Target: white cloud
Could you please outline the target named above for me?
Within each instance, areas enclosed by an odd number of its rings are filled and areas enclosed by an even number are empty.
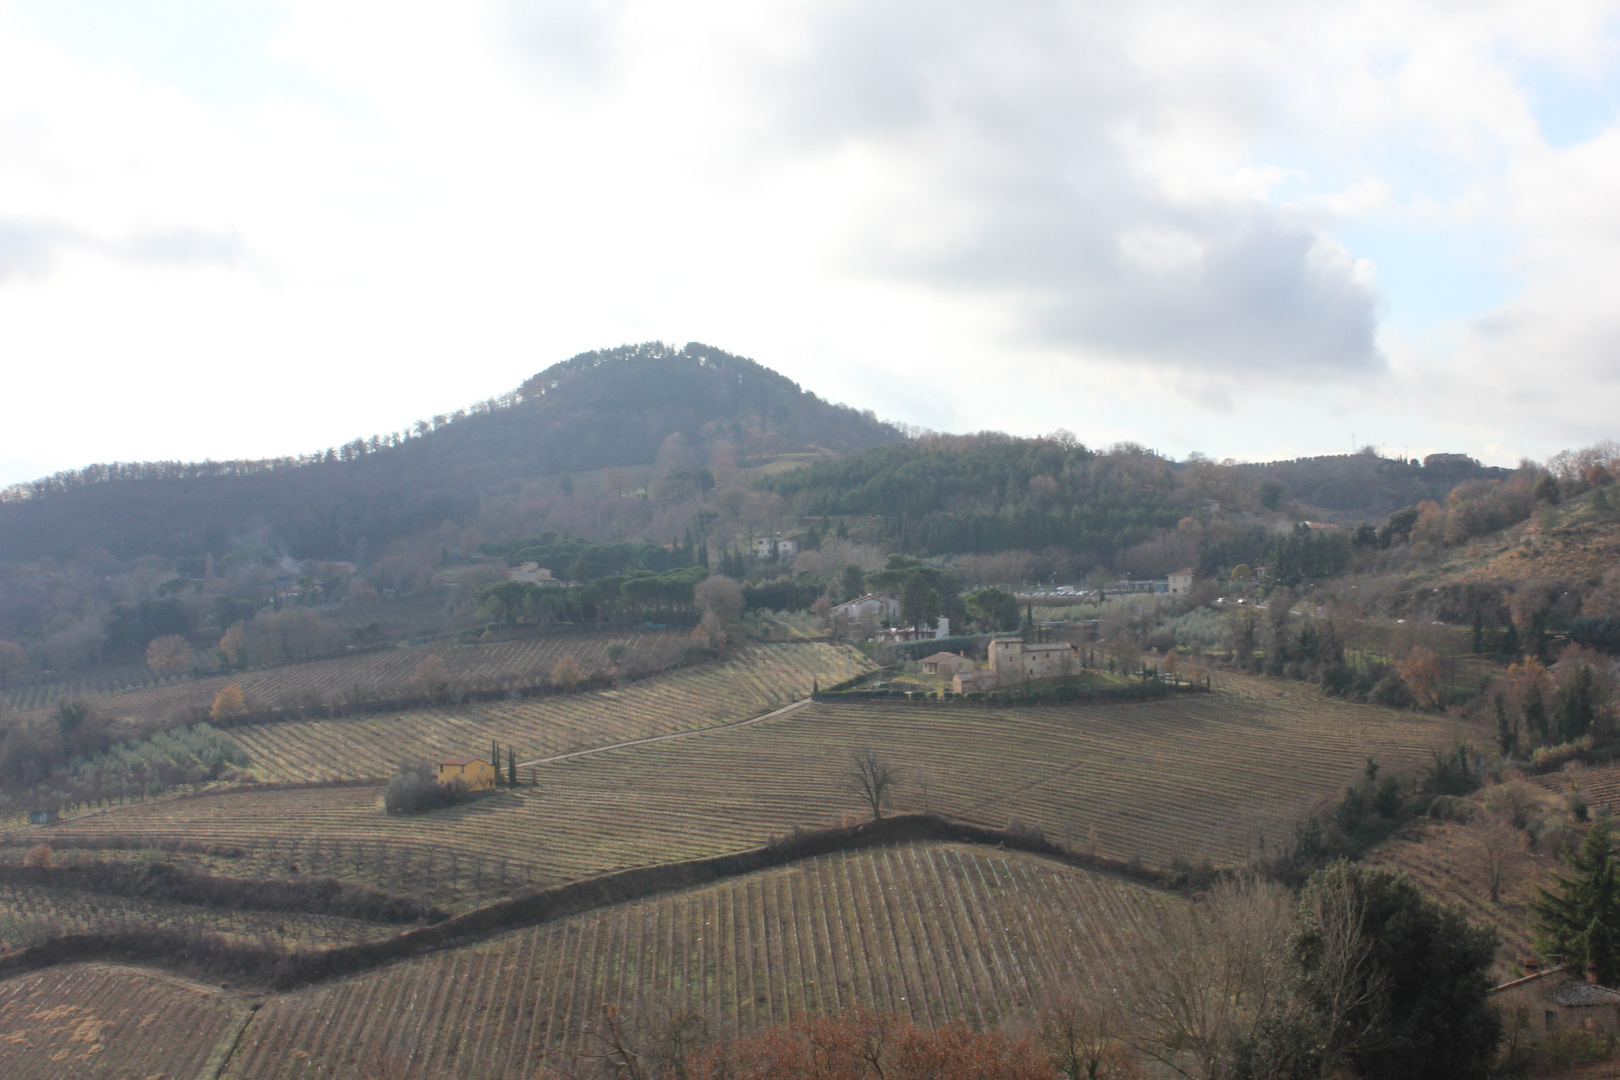
[[[0,11],[0,328],[7,395],[38,403],[0,432],[0,459],[268,454],[336,442],[496,392],[576,350],[653,337],[702,340],[756,357],[825,394],[937,427],[1076,428],[1091,442],[1130,437],[1175,452],[1348,445],[1349,438],[1531,454],[1600,435],[1620,396],[1609,359],[1620,342],[1603,276],[1615,257],[1615,124],[1586,144],[1549,147],[1523,72],[1550,64],[1600,89],[1613,66],[1612,4],[1214,3],[741,3],[293,0],[261,49],[304,79],[225,106],[182,94],[183,80],[81,54]],[[1366,226],[1505,237],[1522,290],[1499,307],[1403,337],[1388,323],[1422,311],[1423,291],[1340,238],[1345,228]],[[89,394],[64,394],[64,371],[88,376]]]

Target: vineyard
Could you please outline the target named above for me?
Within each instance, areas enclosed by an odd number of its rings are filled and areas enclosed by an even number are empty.
[[[583,1032],[611,1002],[630,1018],[649,1020],[666,1011],[697,1010],[717,1034],[739,1033],[801,1015],[830,1012],[859,1003],[937,1026],[957,1017],[985,1027],[1032,1009],[1043,993],[1082,970],[1119,967],[1135,927],[1174,901],[1140,887],[1029,856],[956,845],[915,845],[830,856],[678,894],[610,908],[271,1000],[255,1015],[223,1076],[236,1080],[273,1080],[373,1073],[393,1078],[542,1075],[542,1052],[554,1059],[585,1047]]]
[[[262,725],[231,732],[252,758],[260,776],[279,782],[389,776],[401,763],[453,755],[483,755],[492,740],[515,747],[520,758],[548,756],[574,749],[708,727],[741,720],[808,695],[817,680],[824,686],[848,679],[871,666],[854,650],[825,644],[755,646],[726,661],[668,673],[611,690],[470,704],[459,708],[422,709],[400,715]]]
[[[1072,848],[1163,867],[1178,857],[1238,863],[1288,839],[1301,810],[1357,779],[1369,755],[1387,769],[1418,767],[1462,732],[1440,717],[1323,700],[1298,685],[1232,678],[1217,693],[1127,704],[989,709],[966,704],[817,703],[752,726],[578,757],[533,769],[539,786],[504,790],[467,804],[415,817],[389,817],[381,809],[381,785],[312,789],[245,789],[125,807],[51,826],[48,841],[59,850],[116,836],[139,837],[145,847],[180,841],[240,846],[245,854],[217,870],[236,876],[287,877],[299,873],[364,882],[460,911],[528,883],[553,884],[602,872],[742,849],[790,831],[860,816],[862,807],[845,783],[850,751],[870,746],[902,769],[895,808],[929,810],[1000,828],[1016,821]],[[0,844],[27,845],[43,834],[26,828],[0,835]],[[255,729],[267,735],[317,726],[299,723]]]
[[[652,631],[644,633],[580,635],[471,646],[439,642],[192,680],[159,681],[147,671],[143,687],[109,695],[106,691],[130,685],[142,669],[132,669],[69,683],[20,688],[7,692],[3,699],[15,709],[40,709],[63,697],[89,694],[103,713],[128,720],[161,722],[192,709],[208,710],[219,690],[228,685],[241,686],[248,709],[309,709],[347,702],[408,696],[416,667],[429,656],[438,656],[452,685],[495,688],[513,681],[545,681],[563,656],[572,656],[585,674],[609,668],[605,649],[612,640],[628,643],[627,664],[639,657],[675,656],[686,646],[684,635]]]
[[[1620,811],[1620,764],[1611,763],[1603,765],[1590,767],[1580,765],[1566,766],[1569,771],[1532,776],[1532,781],[1555,795],[1562,796],[1570,794],[1573,783],[1592,807],[1606,807],[1613,811]]]
[[[18,1078],[68,1077],[81,1078],[189,1078],[214,1075],[215,1063],[225,1056],[251,1013],[223,991],[148,972],[104,964],[67,965],[0,981],[0,1075]]]
[[[247,943],[267,942],[282,949],[319,948],[388,936],[399,928],[340,917],[304,914],[251,912],[154,901],[136,897],[100,895],[76,890],[0,885],[0,944],[12,950],[34,944],[49,934],[87,932],[125,925],[136,925],[211,934]]]

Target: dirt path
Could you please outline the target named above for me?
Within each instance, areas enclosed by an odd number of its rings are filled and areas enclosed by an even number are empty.
[[[694,730],[641,738],[517,763],[519,768],[548,764],[619,749],[707,735],[754,725],[781,716],[811,703],[812,698],[805,698],[770,712],[746,719]]]

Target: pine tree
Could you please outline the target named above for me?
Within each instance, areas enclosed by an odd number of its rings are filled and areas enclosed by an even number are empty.
[[[1579,970],[1590,964],[1597,964],[1597,980],[1607,986],[1620,980],[1620,890],[1613,839],[1607,823],[1601,819],[1591,826],[1579,850],[1565,851],[1564,862],[1572,872],[1569,877],[1557,876],[1555,890],[1538,889],[1539,898],[1530,905],[1537,925],[1537,948],[1546,955],[1561,954]]]

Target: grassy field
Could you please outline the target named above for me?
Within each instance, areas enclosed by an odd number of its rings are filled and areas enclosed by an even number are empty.
[[[895,808],[930,810],[997,827],[1018,821],[1074,848],[1164,866],[1177,856],[1234,864],[1279,843],[1306,805],[1333,796],[1358,777],[1369,755],[1387,769],[1421,765],[1462,732],[1440,717],[1323,700],[1299,684],[1232,677],[1216,693],[1137,703],[989,709],[965,704],[817,703],[757,725],[579,757],[535,769],[540,783],[414,818],[389,817],[381,811],[381,785],[227,791],[134,806],[0,835],[0,843],[18,847],[44,839],[66,851],[78,840],[126,837],[147,845],[179,840],[238,845],[246,854],[220,866],[232,876],[312,874],[372,883],[458,911],[528,883],[551,884],[606,871],[743,849],[789,831],[860,817],[863,808],[845,781],[851,751],[869,746],[903,769]]]
[[[715,1033],[728,1033],[861,1004],[937,1026],[957,1017],[986,1026],[1028,1010],[1045,990],[1081,969],[1118,967],[1122,945],[1139,922],[1173,900],[1148,890],[1030,856],[956,845],[917,845],[838,855],[506,934],[480,944],[275,998],[256,1014],[223,1076],[236,1080],[266,1080],[374,1074],[397,1080],[426,1077],[532,1077],[539,1074],[541,1053],[581,1049],[603,1003],[615,1003],[628,1017],[648,1019],[670,1010],[699,1011]]]
[[[58,967],[18,976],[0,983],[0,1074],[18,1080],[42,1080],[53,1077],[113,1080],[212,1077],[218,1062],[228,1053],[250,1011],[221,990],[146,971],[105,964],[84,964]]]
[[[187,677],[161,683],[147,672],[149,683],[117,693],[97,692],[104,683],[95,677],[66,685],[73,687],[66,693],[59,684],[14,689],[0,699],[18,710],[43,708],[59,697],[85,695],[102,714],[130,720],[160,722],[188,709],[210,707],[218,691],[227,685],[241,686],[249,710],[273,708],[315,708],[362,698],[395,697],[410,693],[410,682],[417,665],[429,656],[439,656],[451,681],[482,686],[499,684],[504,680],[545,680],[562,656],[573,656],[586,674],[609,667],[605,653],[608,642],[622,640],[629,645],[627,664],[639,656],[678,652],[685,643],[683,634],[650,630],[644,633],[572,635],[485,645],[461,645],[448,641],[364,653],[354,656],[292,664],[194,680]],[[120,682],[138,669],[120,670]]]
[[[824,686],[847,679],[872,666],[852,648],[823,644],[756,645],[723,662],[671,672],[606,691],[480,703],[457,708],[421,709],[398,715],[260,725],[232,730],[231,735],[252,757],[256,774],[270,781],[301,781],[388,776],[405,760],[435,760],[446,755],[485,756],[491,740],[515,747],[520,760],[661,734],[693,730],[744,719],[808,695],[816,679]]]

